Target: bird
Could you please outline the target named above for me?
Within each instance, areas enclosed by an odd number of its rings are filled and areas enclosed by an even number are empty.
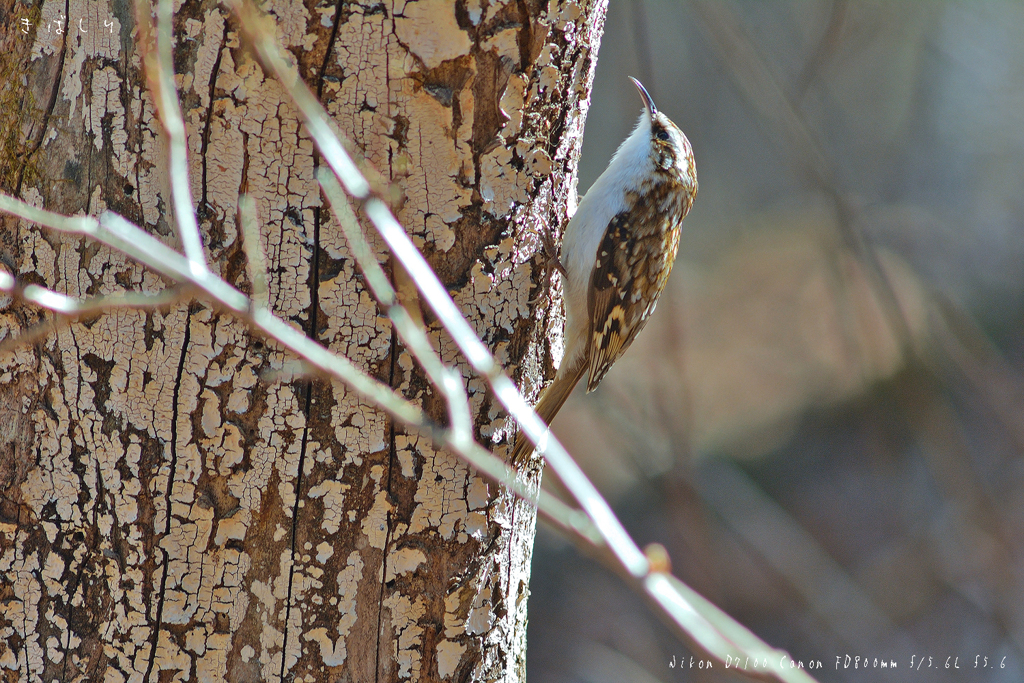
[[[549,424],[582,377],[587,376],[587,393],[593,391],[648,321],[669,278],[678,249],[682,221],[691,208],[698,189],[693,152],[687,137],[656,105],[641,81],[630,77],[640,95],[644,108],[632,132],[621,144],[603,172],[580,201],[563,234],[561,253],[556,265],[562,274],[565,309],[565,352],[553,382],[543,391],[535,409],[545,424]],[[515,466],[522,467],[535,447],[520,429],[510,459]]]

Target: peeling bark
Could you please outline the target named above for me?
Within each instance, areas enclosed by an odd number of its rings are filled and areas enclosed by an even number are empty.
[[[273,681],[523,680],[527,599],[535,517],[530,508],[368,406],[338,383],[266,380],[290,358],[233,319],[195,301],[163,313],[115,312],[64,329],[35,346],[0,355],[0,680]],[[475,329],[524,386],[533,390],[550,370],[562,327],[558,310],[529,304],[544,280],[536,232],[563,223],[575,192],[575,171],[605,6],[568,0],[367,2],[268,0],[262,7],[277,18],[279,37],[340,127],[401,195],[398,213]],[[270,302],[274,311],[444,420],[444,407],[367,293],[313,178],[320,159],[279,87],[241,47],[235,22],[216,2],[184,0],[175,16],[175,64],[188,137],[191,181],[208,258],[227,280],[248,290],[235,209],[241,191],[256,199],[270,271]],[[69,214],[116,210],[173,245],[164,137],[140,73],[131,4],[114,0],[44,0],[35,9],[14,0],[0,0],[2,72],[26,74],[23,84],[3,90],[0,121],[19,137],[1,146],[3,189],[35,205]],[[0,258],[18,277],[78,297],[164,287],[162,280],[110,249],[2,217]],[[503,448],[515,429],[480,381],[462,363],[480,442]],[[38,311],[0,299],[0,339],[42,319]],[[428,316],[426,325],[446,361],[456,362],[455,345]],[[22,34],[20,17],[31,17],[31,32]],[[46,31],[64,16],[64,33]]]

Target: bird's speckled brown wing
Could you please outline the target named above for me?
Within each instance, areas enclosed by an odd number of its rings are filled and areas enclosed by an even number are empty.
[[[618,214],[610,221],[598,250],[589,291],[588,307],[591,321],[591,335],[589,359],[588,392],[596,388],[612,365],[629,346],[648,320],[667,282],[677,251],[682,220],[689,208],[690,201],[674,200],[667,183],[644,193],[642,201],[635,201],[632,209]]]

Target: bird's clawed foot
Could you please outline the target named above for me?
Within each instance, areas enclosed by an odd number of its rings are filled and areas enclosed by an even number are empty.
[[[545,286],[541,288],[541,292],[533,299],[529,301],[531,305],[544,298],[549,293],[551,285],[551,274],[552,270],[557,270],[561,275],[564,280],[567,276],[567,271],[559,259],[558,247],[555,243],[553,232],[549,227],[540,231],[539,235],[541,242],[542,249],[541,250],[545,258],[543,265]]]

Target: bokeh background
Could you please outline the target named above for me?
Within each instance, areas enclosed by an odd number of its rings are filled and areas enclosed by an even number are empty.
[[[580,191],[590,186],[639,115],[640,102],[626,76],[640,77],[659,105],[687,134],[695,150],[700,190],[685,227],[674,275],[651,323],[594,394],[575,394],[553,425],[639,541],[665,544],[677,575],[796,660],[823,662],[820,681],[1024,681],[1024,179],[1024,4],[988,2],[835,2],[615,0],[610,5],[584,144]],[[533,569],[528,665],[530,683],[745,680],[722,671],[681,668],[691,655],[620,581],[540,526]],[[897,670],[835,667],[846,655],[897,662]]]

